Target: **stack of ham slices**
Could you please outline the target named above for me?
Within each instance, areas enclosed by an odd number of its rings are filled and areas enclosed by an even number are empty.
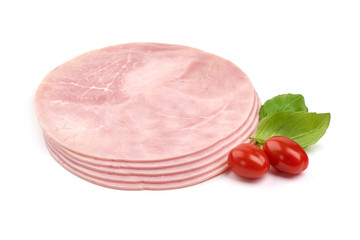
[[[220,57],[193,48],[176,45],[153,43],[131,43],[108,47],[83,54],[61,65],[48,74],[39,87],[35,99],[36,111],[48,150],[57,162],[66,169],[77,176],[95,184],[110,188],[128,190],[158,190],[180,188],[200,183],[224,172],[227,168],[227,156],[230,150],[241,143],[249,142],[258,124],[258,112],[261,104],[256,92],[246,74],[230,62]]]

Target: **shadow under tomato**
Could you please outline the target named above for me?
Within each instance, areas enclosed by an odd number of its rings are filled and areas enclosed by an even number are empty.
[[[260,182],[263,181],[266,176],[266,175],[260,178],[258,178],[254,179],[241,177],[237,175],[230,170],[228,170],[223,174],[226,175],[231,179],[235,180],[236,181],[252,184],[255,184]]]
[[[282,172],[279,171],[272,167],[271,166],[269,173],[271,173],[273,175],[284,178],[291,179],[295,179],[300,177],[303,176],[304,173],[303,172],[298,174],[290,174]]]

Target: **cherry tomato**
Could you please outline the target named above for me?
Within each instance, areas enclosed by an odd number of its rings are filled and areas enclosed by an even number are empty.
[[[262,149],[252,144],[248,143],[243,143],[231,150],[228,156],[228,165],[233,172],[239,176],[246,178],[259,178],[266,174],[269,170],[270,166],[269,160]]]
[[[303,171],[307,168],[308,164],[308,157],[305,151],[299,144],[292,140],[288,138],[280,136],[272,137],[265,141],[263,148],[264,151],[268,157],[271,165],[272,166],[279,171],[291,174],[297,174]]]

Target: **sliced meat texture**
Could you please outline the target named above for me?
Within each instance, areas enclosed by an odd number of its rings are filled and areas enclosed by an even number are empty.
[[[109,167],[118,168],[124,168],[131,167],[141,169],[150,169],[170,167],[176,167],[181,165],[192,164],[208,157],[215,154],[219,154],[219,152],[226,154],[235,146],[241,143],[249,137],[253,135],[254,130],[258,123],[258,116],[257,114],[261,105],[259,101],[256,105],[255,103],[251,116],[242,127],[227,138],[220,141],[213,145],[198,152],[188,155],[173,158],[164,160],[165,159],[150,161],[146,160],[142,161],[129,160],[109,159],[101,159],[88,156],[81,155],[74,152],[69,149],[64,148],[53,139],[52,139],[44,132],[44,138],[60,151],[67,155],[71,156],[75,159],[82,162],[92,164],[92,165]]]
[[[119,189],[169,189],[192,185],[208,179],[226,170],[226,160],[225,156],[230,149],[243,142],[248,142],[257,125],[260,101],[247,75],[231,62],[215,55],[196,49],[184,46],[155,43],[131,43],[118,45],[92,51],[79,56],[56,68],[47,75],[38,88],[35,99],[37,117],[43,130],[46,143],[52,156],[68,170],[81,178],[99,185]]]

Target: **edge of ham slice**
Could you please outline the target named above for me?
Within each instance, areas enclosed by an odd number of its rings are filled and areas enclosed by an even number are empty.
[[[194,178],[186,179],[179,181],[172,182],[154,183],[142,183],[136,182],[130,183],[105,181],[88,175],[84,173],[78,171],[73,168],[59,159],[59,157],[54,154],[50,151],[50,153],[57,162],[67,170],[78,177],[82,179],[92,183],[103,187],[115,189],[120,190],[168,190],[187,187],[203,182],[212,178],[222,173],[228,169],[227,164],[224,164],[216,169],[212,171]]]

